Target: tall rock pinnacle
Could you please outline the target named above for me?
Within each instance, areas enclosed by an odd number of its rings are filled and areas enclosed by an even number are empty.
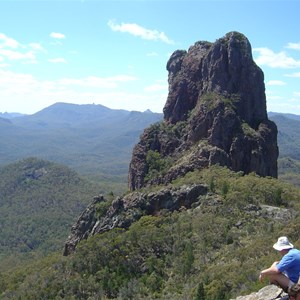
[[[139,142],[134,148],[129,170],[129,189],[134,190],[150,184],[168,183],[190,171],[216,164],[226,166],[235,171],[242,171],[246,174],[254,171],[261,176],[270,176],[277,177],[277,160],[278,156],[277,137],[277,127],[267,116],[264,77],[262,70],[253,61],[250,42],[243,34],[236,32],[231,32],[213,43],[202,41],[195,43],[188,51],[178,50],[172,54],[167,64],[169,89],[169,93],[164,109],[164,120],[159,124],[154,125],[144,131]]]

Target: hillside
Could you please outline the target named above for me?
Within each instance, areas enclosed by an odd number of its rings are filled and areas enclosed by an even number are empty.
[[[271,118],[275,118],[281,116],[282,116],[286,118],[291,120],[295,120],[300,121],[300,116],[298,115],[293,114],[289,113],[285,113],[273,112],[269,112],[268,115]]]
[[[78,105],[62,103],[57,103],[33,115],[23,116],[0,122],[0,166],[31,156],[67,165],[81,174],[97,181],[101,181],[106,191],[114,190],[118,192],[126,190],[128,166],[132,149],[143,129],[151,124],[161,120],[162,115],[149,112],[140,112],[120,110],[113,110],[100,105]]]
[[[300,172],[299,174],[300,166],[300,116],[291,114],[277,113],[269,113],[270,119],[275,122],[278,128],[278,143],[279,149],[278,170],[278,174],[279,178],[285,181],[293,184],[300,187]]]
[[[80,243],[74,254],[62,258],[61,252],[51,256],[11,273],[0,272],[1,283],[0,288],[1,299],[60,299],[173,299],[177,300],[188,299],[229,299],[236,296],[258,290],[264,284],[259,284],[257,278],[260,269],[278,258],[272,248],[273,243],[281,234],[287,234],[294,243],[296,247],[300,247],[300,213],[300,190],[276,179],[262,178],[252,174],[247,176],[229,171],[224,168],[215,167],[199,172],[192,172],[168,187],[173,189],[198,185],[206,185],[209,192],[196,200],[189,209],[183,207],[178,211],[171,212],[165,209],[155,215],[143,216],[126,230],[118,228],[95,235]],[[140,192],[153,197],[155,191],[162,191],[164,187],[153,187]],[[98,206],[100,214],[104,206]],[[201,294],[205,294],[205,298],[200,298]]]
[[[300,116],[290,114],[270,113],[270,118],[277,124],[278,128],[278,144],[280,145],[279,158],[288,157],[293,159],[300,160]]]
[[[8,266],[12,263],[11,259],[13,258],[13,265],[18,265],[18,259],[23,259],[32,257],[34,253],[47,254],[62,248],[64,240],[68,234],[68,230],[77,217],[85,208],[94,196],[102,192],[99,186],[93,184],[82,178],[75,172],[64,166],[52,163],[48,161],[33,158],[29,158],[0,168],[0,213],[1,219],[0,242],[0,263],[3,271],[4,266]]]

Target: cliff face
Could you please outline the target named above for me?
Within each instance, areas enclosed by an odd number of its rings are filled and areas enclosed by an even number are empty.
[[[246,37],[233,31],[214,43],[198,42],[187,51],[175,51],[168,62],[167,67],[169,74],[169,94],[164,110],[164,120],[146,129],[134,149],[129,169],[129,186],[131,193],[113,200],[111,204],[102,197],[95,197],[94,202],[85,211],[74,226],[65,246],[64,254],[67,255],[74,251],[78,243],[89,236],[116,228],[127,228],[142,216],[159,214],[161,210],[175,211],[182,207],[189,208],[199,202],[202,198],[209,199],[208,187],[204,185],[192,185],[177,187],[165,186],[174,179],[182,177],[190,171],[205,168],[215,164],[229,167],[234,171],[241,171],[245,173],[255,172],[260,175],[277,177],[277,160],[278,154],[276,125],[267,118],[265,93],[262,70],[252,61],[251,47]],[[161,184],[165,185],[155,192],[138,191],[141,187]]]
[[[189,111],[195,108],[198,102],[203,102],[201,98],[208,93],[215,93],[236,101],[236,113],[246,122],[252,127],[257,127],[260,122],[267,119],[264,80],[264,76],[261,70],[254,62],[252,58],[251,46],[247,38],[241,34],[236,32],[231,32],[214,43],[204,42],[198,42],[189,48],[188,52],[184,51],[175,51],[167,63],[167,69],[169,73],[169,80],[170,92],[164,110],[165,120],[169,121],[173,123],[187,119]],[[232,98],[234,95],[237,99]]]
[[[277,137],[277,126],[267,118],[264,76],[262,71],[252,59],[251,46],[246,36],[236,32],[231,32],[214,43],[204,42],[197,42],[186,51],[179,50],[174,52],[167,63],[169,90],[169,94],[164,109],[164,121],[145,130],[139,142],[134,148],[129,169],[129,187],[131,191],[148,185],[166,183],[185,174],[190,171],[216,164],[226,166],[235,171],[242,171],[246,174],[255,171],[258,175],[277,177],[277,160],[278,156]]]

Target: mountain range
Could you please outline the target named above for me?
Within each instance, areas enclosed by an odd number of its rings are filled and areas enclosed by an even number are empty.
[[[290,157],[297,160],[300,160],[300,133],[299,129],[300,121],[300,117],[299,115],[280,113],[269,113],[269,118],[274,121],[277,125],[278,129],[278,144],[280,149],[279,154],[280,158],[286,157]]]
[[[0,166],[28,157],[35,157],[63,164],[68,166],[91,179],[109,184],[113,182],[122,189],[126,188],[128,167],[132,149],[145,127],[162,119],[162,114],[154,113],[148,111],[142,112],[110,109],[101,105],[79,105],[63,103],[57,103],[32,115],[26,115],[10,118],[0,118]]]
[[[146,127],[162,120],[163,114],[148,111],[142,112],[111,109],[101,105],[79,105],[63,103],[56,103],[32,115],[24,115],[17,113],[10,114],[6,113],[0,115],[0,165],[5,165],[29,157],[35,157],[66,165],[93,180],[102,182],[111,189],[122,191],[126,190],[128,169],[132,150],[140,135]],[[269,119],[275,122],[278,128],[279,162],[279,177],[293,170],[297,172],[299,168],[297,162],[300,158],[300,116],[286,113],[268,112]],[[287,169],[286,157],[289,157]],[[111,186],[112,181],[115,187]]]

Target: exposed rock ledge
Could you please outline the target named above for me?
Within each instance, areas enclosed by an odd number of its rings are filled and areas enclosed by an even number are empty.
[[[269,285],[256,292],[252,293],[249,295],[244,296],[240,296],[234,299],[230,299],[233,300],[269,300],[276,299],[281,300],[288,299],[288,295],[285,293],[283,292],[281,295],[282,289],[274,285]]]
[[[216,206],[226,211],[226,206],[220,198],[215,194],[209,192],[207,186],[203,184],[189,184],[178,187],[171,186],[163,187],[156,191],[145,192],[141,191],[132,192],[122,197],[116,197],[112,202],[105,213],[99,216],[98,208],[101,203],[108,201],[102,196],[94,197],[94,201],[89,205],[72,227],[71,232],[66,242],[64,250],[64,255],[68,255],[73,252],[80,241],[86,239],[90,236],[110,230],[114,228],[120,228],[127,229],[134,222],[145,215],[155,215],[159,214],[164,210],[171,211],[180,210],[182,207],[188,209],[192,207],[196,209],[204,209],[208,207]],[[295,211],[288,209],[265,205],[259,205],[249,204],[242,209],[243,212],[249,215],[253,218],[265,218],[269,219],[271,223],[275,222],[279,222],[283,224],[295,217]],[[236,226],[241,228],[244,224],[242,219],[237,222]]]
[[[208,188],[206,185],[196,184],[190,185],[183,185],[180,187],[165,187],[156,192],[145,193],[139,192],[134,192],[124,196],[115,198],[105,215],[99,218],[97,216],[97,205],[105,200],[103,196],[95,197],[94,200],[81,215],[76,223],[72,226],[71,233],[66,242],[64,251],[64,255],[68,255],[74,251],[77,245],[81,240],[86,239],[90,236],[110,230],[117,227],[126,229],[134,222],[144,215],[154,215],[165,209],[165,210],[172,211],[178,210],[182,207],[189,208],[203,196],[206,198],[208,192]]]

